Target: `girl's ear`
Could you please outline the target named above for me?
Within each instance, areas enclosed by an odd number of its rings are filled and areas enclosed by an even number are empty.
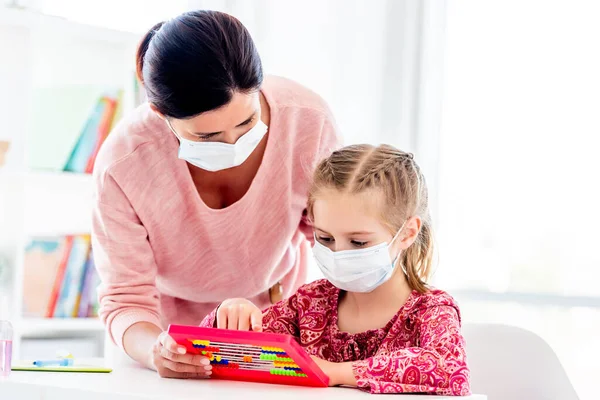
[[[421,230],[422,222],[421,217],[415,216],[408,219],[398,237],[394,246],[399,250],[405,250],[413,244]]]

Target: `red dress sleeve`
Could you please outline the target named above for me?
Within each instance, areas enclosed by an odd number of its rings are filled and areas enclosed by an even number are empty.
[[[470,395],[469,372],[466,362],[465,343],[460,331],[460,322],[458,313],[454,307],[444,305],[427,308],[421,314],[417,320],[419,333],[419,347],[394,347],[393,339],[385,346],[381,346],[377,354],[369,359],[353,362],[353,369],[357,382],[357,386],[372,393],[422,393],[446,395]]]
[[[216,313],[218,309],[218,307],[217,307],[203,319],[199,326],[202,327],[207,327],[211,328],[216,327]]]
[[[297,300],[298,294],[296,293],[289,298],[281,301],[263,311],[263,331],[273,333],[288,334],[293,336],[297,339],[299,339],[300,333],[298,321],[298,315]]]

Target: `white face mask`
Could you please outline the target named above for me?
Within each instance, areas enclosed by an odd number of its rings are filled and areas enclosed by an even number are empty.
[[[362,293],[371,292],[390,279],[394,271],[394,265],[399,256],[393,261],[390,255],[390,247],[402,230],[401,228],[390,242],[363,249],[357,249],[334,252],[322,244],[315,238],[315,244],[313,248],[313,253],[319,267],[325,276],[334,286],[346,291]]]
[[[218,142],[198,142],[192,141],[179,137],[172,128],[170,122],[166,120],[169,127],[178,138],[180,142],[178,157],[199,168],[209,171],[218,171],[238,166],[245,162],[250,155],[256,148],[266,133],[268,128],[261,120],[252,128],[237,140],[235,144],[222,143]]]

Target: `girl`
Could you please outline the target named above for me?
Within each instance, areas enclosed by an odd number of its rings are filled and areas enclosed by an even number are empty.
[[[456,302],[445,292],[431,288],[426,284],[432,263],[433,236],[428,209],[428,195],[424,179],[412,155],[388,146],[353,145],[335,152],[317,167],[308,200],[308,216],[315,229],[314,255],[318,265],[327,279],[304,285],[291,297],[268,308],[263,313],[246,299],[228,299],[203,320],[202,326],[292,334],[330,378],[330,384],[355,386],[373,393],[395,393],[416,392],[450,395],[469,395],[470,389],[464,342],[460,329],[460,314]]]

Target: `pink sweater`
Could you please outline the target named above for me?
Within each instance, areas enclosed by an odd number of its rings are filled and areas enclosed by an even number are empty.
[[[470,395],[470,375],[466,360],[465,342],[460,330],[460,313],[457,305],[451,296],[440,290],[432,290],[424,294],[413,291],[405,303],[391,320],[382,328],[354,334],[340,331],[338,327],[338,300],[342,292],[325,279],[301,287],[295,295],[266,309],[263,318],[263,331],[268,332],[290,334],[311,354],[331,362],[352,362],[354,374],[359,388],[375,393],[422,393],[448,395]],[[202,326],[214,327],[216,311],[212,311],[202,322]]]
[[[303,219],[309,180],[316,162],[330,153],[339,144],[335,124],[327,106],[321,98],[304,87],[283,78],[268,77],[261,89],[270,107],[270,122],[267,145],[262,163],[248,191],[239,201],[224,209],[211,209],[203,203],[194,185],[186,162],[178,158],[178,140],[145,103],[118,125],[105,142],[95,164],[95,201],[92,236],[95,261],[102,281],[99,291],[101,316],[113,341],[120,346],[125,331],[136,322],[147,321],[164,328],[171,323],[196,325],[225,298],[247,297],[261,307],[270,305],[268,289],[278,282],[283,284],[285,298],[291,295],[305,282],[312,232]]]

